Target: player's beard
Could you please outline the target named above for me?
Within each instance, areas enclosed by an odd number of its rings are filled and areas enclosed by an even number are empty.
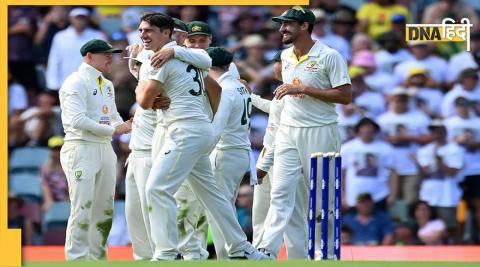
[[[289,44],[293,43],[293,34],[290,32],[286,32],[282,33],[282,43],[285,44]],[[284,36],[284,33],[287,33],[288,35],[289,36]]]

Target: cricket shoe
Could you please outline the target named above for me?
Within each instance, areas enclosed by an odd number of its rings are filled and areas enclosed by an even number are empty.
[[[183,256],[181,254],[177,254],[177,256],[175,258],[171,259],[165,259],[157,258],[153,258],[149,261],[161,261],[176,260],[183,260]]]
[[[228,258],[231,260],[267,260],[272,259],[267,255],[258,250],[253,247],[250,248],[252,249],[248,249],[244,251],[244,255],[242,256],[234,256]]]

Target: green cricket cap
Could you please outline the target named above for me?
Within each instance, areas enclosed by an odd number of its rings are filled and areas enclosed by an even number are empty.
[[[300,6],[293,6],[293,7],[287,10],[280,16],[273,17],[272,20],[276,22],[289,21],[295,21],[300,23],[307,22],[311,24],[315,23],[316,18],[313,12]]]
[[[212,60],[212,66],[224,66],[228,65],[232,62],[233,58],[233,54],[224,48],[218,47],[209,47],[211,48],[206,49],[207,53],[208,53]]]
[[[188,32],[187,24],[181,20],[177,18],[173,18],[174,22],[175,22],[174,31],[184,32]]]
[[[207,23],[200,21],[193,21],[187,24],[188,32],[188,36],[201,35],[207,35],[211,36],[212,34],[211,28],[210,27]]]
[[[121,53],[122,51],[121,49],[115,48],[110,44],[102,40],[98,39],[92,39],[83,45],[80,50],[81,55],[84,56],[89,52],[92,53]]]

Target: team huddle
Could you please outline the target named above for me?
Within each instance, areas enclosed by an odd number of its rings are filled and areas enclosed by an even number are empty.
[[[241,80],[231,52],[223,48],[211,46],[212,32],[208,24],[198,21],[187,23],[156,12],[143,15],[138,30],[142,43],[129,46],[129,71],[139,80],[135,92],[138,106],[133,119],[124,122],[117,112],[113,84],[101,75],[111,71],[112,53],[122,52],[102,40],[90,40],[80,50],[84,60],[78,70],[69,76],[59,91],[63,125],[66,135],[60,161],[67,177],[72,208],[67,228],[65,251],[67,260],[86,259],[104,259],[106,255],[106,241],[112,224],[116,157],[110,143],[112,135],[131,132],[126,180],[126,217],[135,260],[207,260],[207,229],[211,227],[217,259],[243,259],[256,260],[276,258],[281,245],[284,241],[289,259],[307,259],[308,161],[311,153],[333,151],[341,149],[334,103],[349,103],[352,98],[347,66],[340,54],[310,37],[315,17],[311,11],[295,6],[273,20],[279,23],[284,43],[294,45],[282,51],[275,66],[276,77],[284,83],[275,90],[275,98],[270,101],[253,94],[245,81]],[[255,186],[252,214],[253,242],[249,243],[237,220],[235,203],[240,184],[246,172],[250,172],[250,184]],[[250,149],[250,116],[253,105],[270,114],[261,157],[256,164]]]

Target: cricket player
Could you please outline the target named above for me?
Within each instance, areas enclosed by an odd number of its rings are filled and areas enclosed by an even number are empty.
[[[102,73],[110,73],[113,53],[121,53],[120,49],[114,48],[103,40],[94,39],[84,44],[80,50],[83,60],[77,71],[68,76],[59,91],[62,124],[65,132],[65,143],[61,150],[61,164],[67,178],[71,203],[71,210],[66,233],[65,255],[67,260],[88,259],[105,259],[107,239],[112,225],[114,192],[116,180],[116,168],[117,158],[111,145],[112,135],[124,134],[131,131],[131,121],[123,122],[117,111],[113,84],[103,77]]]
[[[222,94],[219,108],[213,122],[213,126],[216,133],[220,138],[214,150],[210,155],[210,161],[213,168],[213,173],[217,184],[219,188],[224,194],[234,211],[236,210],[235,204],[240,184],[246,172],[250,170],[250,156],[251,146],[249,137],[250,133],[250,116],[252,107],[249,92],[241,82],[229,73],[229,68],[233,58],[233,54],[223,48],[217,47],[211,47],[206,50],[212,59],[212,67],[208,74],[219,83],[222,88]],[[218,259],[228,259],[228,256],[223,236],[214,234],[213,238]],[[216,224],[211,224],[212,229],[217,228]],[[212,231],[220,233],[219,228]],[[210,223],[214,218],[209,218]]]
[[[260,243],[264,232],[264,225],[270,204],[271,181],[273,178],[273,164],[275,147],[274,143],[277,130],[280,125],[280,119],[284,104],[284,100],[273,99],[272,101],[264,99],[257,95],[251,93],[252,105],[269,114],[267,127],[263,143],[264,147],[261,152],[256,167],[259,184],[254,187],[254,196],[252,210],[253,246],[257,247]],[[303,214],[298,214],[298,210],[294,209],[292,216],[285,229],[284,240],[287,252],[288,259],[304,259],[304,255],[302,239],[297,239],[298,236],[303,234]],[[282,68],[280,56],[281,50],[274,58],[274,74],[276,79],[281,81],[282,77],[281,72]],[[295,198],[299,200],[304,197],[298,186]]]
[[[281,114],[280,126],[276,133],[270,207],[265,222],[262,240],[258,246],[265,254],[276,257],[281,245],[286,226],[290,220],[295,209],[303,216],[304,233],[296,237],[303,246],[304,258],[307,258],[307,218],[308,208],[307,204],[308,194],[309,161],[311,153],[318,152],[340,151],[340,140],[334,103],[348,104],[352,98],[350,82],[347,65],[339,53],[318,41],[313,41],[311,37],[315,17],[312,12],[299,6],[295,6],[284,12],[281,16],[272,19],[281,23],[280,31],[283,44],[293,44],[293,46],[283,51],[281,56],[282,64],[282,79],[284,83],[275,90],[276,98],[280,100],[284,98],[284,107]],[[299,189],[303,198],[295,199]],[[330,226],[333,230],[333,219]]]
[[[186,259],[186,253],[191,254],[199,254],[200,259],[204,259],[208,258],[208,253],[206,249],[207,243],[208,226],[205,211],[202,205],[197,199],[185,182],[180,188],[175,195],[179,212],[178,215],[178,220],[180,243],[179,248]],[[187,47],[206,50],[212,42],[212,31],[208,24],[200,21],[193,21],[187,24],[187,32],[188,36],[184,43]],[[152,65],[157,68],[173,57],[168,48],[155,53],[152,57]],[[236,78],[240,78],[238,70],[233,62],[229,65],[229,73]],[[214,92],[210,92],[204,95],[206,104],[213,101],[209,96],[218,97]],[[209,105],[205,105],[210,119],[213,119],[213,114]]]
[[[186,179],[193,192],[210,214],[221,233],[213,233],[224,235],[227,244],[229,256],[250,259],[261,259],[267,257],[252,246],[247,240],[238,223],[233,209],[216,185],[212,172],[208,156],[214,145],[214,132],[209,118],[204,109],[204,97],[205,86],[219,87],[214,80],[209,77],[203,78],[206,74],[191,65],[176,59],[172,59],[159,69],[151,69],[149,79],[137,86],[137,102],[144,108],[150,108],[153,104],[155,96],[161,93],[171,98],[171,106],[163,112],[166,129],[165,142],[159,154],[153,163],[146,187],[147,200],[151,224],[152,238],[155,245],[153,260],[172,260],[179,257],[178,244],[177,212],[174,194]],[[150,49],[155,52],[164,47],[172,47],[177,45],[171,39],[174,23],[170,17],[160,14],[149,14],[142,16],[139,31],[146,49]],[[217,111],[219,99],[212,106],[213,114]]]
[[[137,107],[133,121],[131,138],[129,146],[131,151],[128,161],[128,165],[126,179],[126,216],[128,227],[132,241],[133,252],[135,259],[151,259],[153,255],[154,244],[151,238],[148,210],[145,193],[145,187],[152,163],[152,159],[160,149],[164,140],[163,134],[164,134],[163,118],[160,110],[158,112],[154,109],[167,109],[170,103],[170,98],[163,96],[157,96],[153,109],[144,109],[141,107]],[[150,61],[151,51],[143,50],[141,45],[132,45],[129,49],[131,52],[129,65],[132,73],[140,81],[145,81],[150,69]],[[205,51],[199,49],[195,50],[178,46],[171,50],[175,57],[179,59],[192,64],[197,67],[208,69],[211,64],[211,59]],[[186,33],[186,26],[181,20],[175,19],[174,37],[179,32]],[[190,259],[195,257],[187,253],[184,259]],[[178,37],[177,41],[183,42]]]

